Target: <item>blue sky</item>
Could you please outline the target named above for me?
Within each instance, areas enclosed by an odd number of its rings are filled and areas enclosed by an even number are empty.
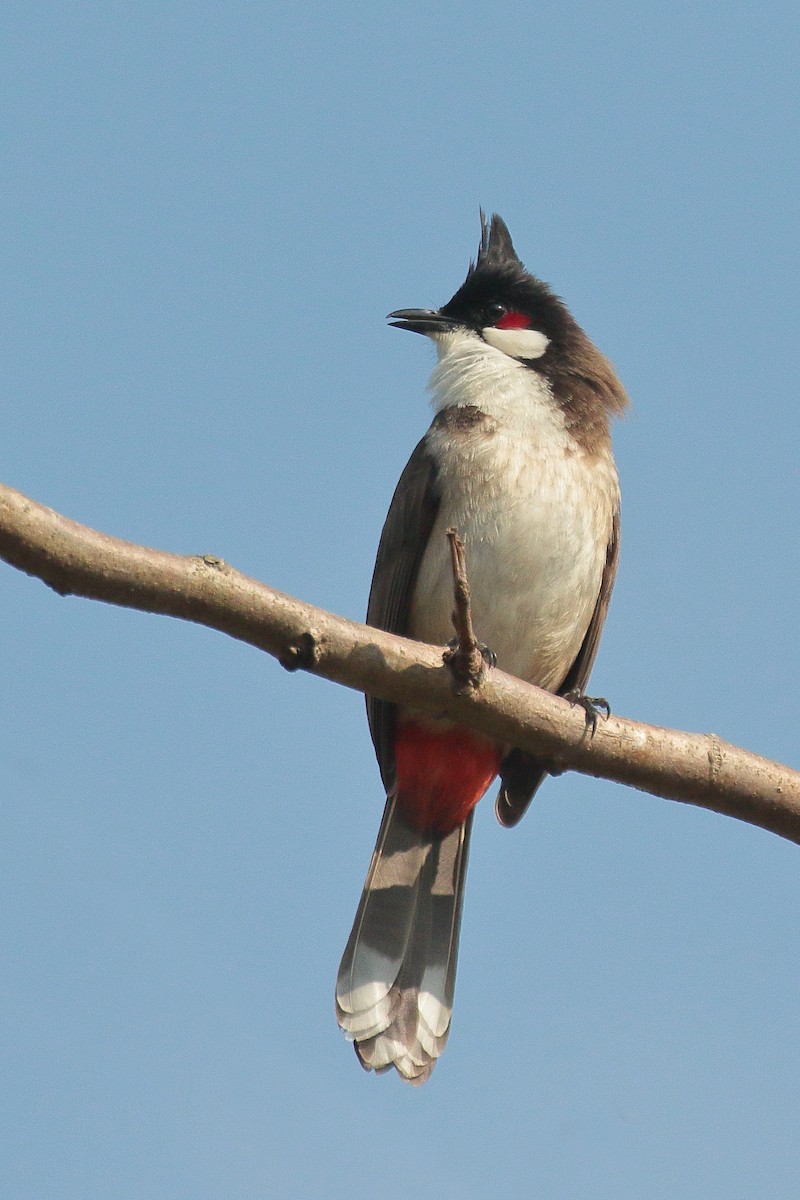
[[[797,763],[797,530],[798,112],[796,4],[504,4],[207,4],[9,4],[0,19],[5,180],[2,188],[4,480],[76,519],[134,541],[182,553],[215,553],[250,575],[355,619],[363,614],[377,539],[397,476],[426,424],[431,348],[384,325],[389,309],[443,303],[460,282],[477,245],[479,205],[506,218],[522,260],[556,289],[619,369],[635,411],[615,432],[623,490],[623,563],[593,683],[622,715],[718,734],[778,760]],[[57,595],[0,565],[0,1191],[11,1200],[458,1196],[666,1198],[796,1197],[800,1183],[800,860],[796,846],[727,819],[572,774],[548,783],[516,832],[500,830],[487,803],[479,810],[468,881],[453,1036],[431,1082],[419,1091],[362,1073],[333,1020],[332,987],[377,830],[383,800],[359,694],[281,670],[271,659],[208,630]]]

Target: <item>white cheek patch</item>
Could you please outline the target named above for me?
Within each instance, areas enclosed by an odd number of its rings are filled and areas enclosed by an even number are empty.
[[[549,345],[549,339],[539,331],[531,329],[501,329],[493,327],[485,327],[481,332],[485,342],[509,356],[518,359],[533,359],[541,357]]]

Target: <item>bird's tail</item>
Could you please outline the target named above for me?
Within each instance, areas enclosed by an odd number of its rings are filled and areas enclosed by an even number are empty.
[[[383,1072],[394,1066],[402,1077],[416,1085],[426,1082],[449,1036],[455,982],[462,901],[473,815],[445,836],[413,830],[398,813],[395,793],[387,801],[377,842],[351,934],[340,965],[336,988],[336,1015],[341,1028],[353,1042],[363,1068]]]

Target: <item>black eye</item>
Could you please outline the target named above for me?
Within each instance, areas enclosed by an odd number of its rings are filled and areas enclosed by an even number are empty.
[[[492,302],[484,309],[484,315],[487,325],[495,325],[507,314],[508,310],[506,306],[499,302]]]

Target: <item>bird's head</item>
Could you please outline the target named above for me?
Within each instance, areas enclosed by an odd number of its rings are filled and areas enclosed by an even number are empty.
[[[516,254],[507,226],[499,215],[493,215],[489,224],[481,211],[481,239],[476,260],[471,263],[465,281],[450,300],[439,309],[401,309],[389,314],[389,320],[396,327],[424,334],[436,340],[458,331],[470,334],[511,358],[532,365],[548,353],[550,347],[557,348],[577,326],[563,303],[546,284],[528,272]]]

